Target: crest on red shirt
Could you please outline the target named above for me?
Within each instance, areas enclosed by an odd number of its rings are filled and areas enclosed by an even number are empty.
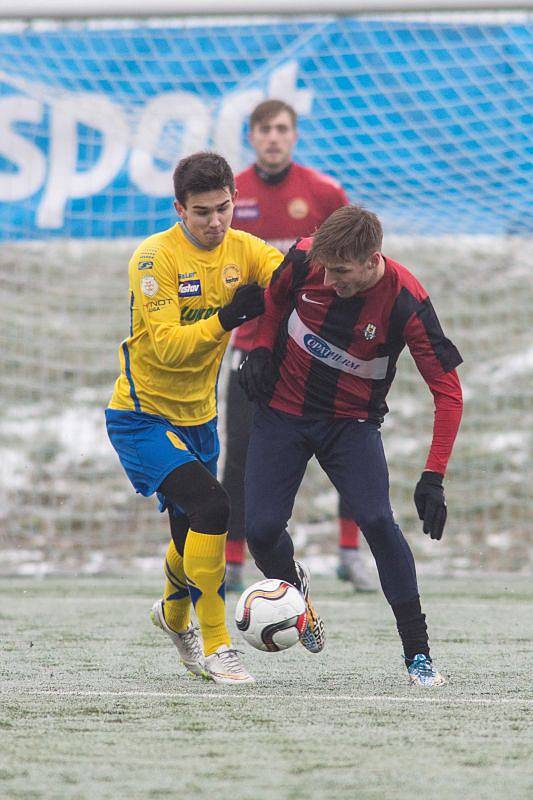
[[[377,330],[376,325],[372,323],[368,323],[363,330],[363,334],[364,338],[368,341],[373,340],[376,336]]]
[[[308,215],[309,211],[309,206],[305,199],[300,197],[296,197],[289,202],[287,206],[287,210],[290,216],[294,219],[303,219]]]

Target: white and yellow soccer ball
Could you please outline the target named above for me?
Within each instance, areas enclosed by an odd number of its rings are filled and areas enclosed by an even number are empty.
[[[244,591],[237,602],[235,617],[237,627],[248,644],[259,650],[270,652],[276,652],[290,648],[298,642],[307,624],[306,606],[303,596],[293,585],[279,579],[266,579],[253,584]]]

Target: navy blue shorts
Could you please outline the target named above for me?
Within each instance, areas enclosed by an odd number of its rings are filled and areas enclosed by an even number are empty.
[[[119,457],[121,463],[136,492],[146,496],[154,494],[165,478],[175,469],[188,462],[199,461],[216,477],[217,463],[220,450],[216,418],[197,426],[175,426],[163,417],[141,412],[106,409],[106,425],[110,440]],[[161,512],[170,505],[164,496],[158,493]],[[175,512],[182,511],[176,507]]]

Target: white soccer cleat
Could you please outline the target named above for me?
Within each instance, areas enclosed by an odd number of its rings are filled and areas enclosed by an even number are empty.
[[[164,601],[161,599],[154,603],[150,615],[152,621],[155,626],[163,630],[171,640],[177,649],[182,663],[189,672],[196,676],[207,677],[205,662],[199,637],[196,630],[191,623],[184,632],[176,632],[169,628],[165,620],[163,609]]]
[[[254,682],[255,678],[247,672],[242,663],[237,650],[226,645],[221,645],[215,652],[205,658],[205,664],[207,675],[212,681],[218,684],[226,684],[237,685]]]

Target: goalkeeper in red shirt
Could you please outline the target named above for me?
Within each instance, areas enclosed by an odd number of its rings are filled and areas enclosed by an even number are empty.
[[[256,153],[256,162],[236,176],[237,197],[232,226],[264,239],[285,253],[296,238],[313,233],[332,212],[348,203],[348,199],[341,185],[330,177],[294,162],[292,156],[297,137],[297,117],[293,107],[279,100],[267,100],[256,107],[250,116],[250,141]],[[226,586],[227,591],[243,591],[242,573],[245,556],[244,517],[244,469],[251,425],[251,406],[238,384],[238,367],[251,348],[256,329],[256,321],[240,326],[233,336],[230,354],[230,374],[227,392],[227,442],[223,484],[231,499],[231,513],[226,552],[227,565]],[[367,571],[359,551],[360,530],[343,500],[339,498],[339,558],[337,570],[338,577],[351,582],[357,591],[371,591],[376,588]]]

